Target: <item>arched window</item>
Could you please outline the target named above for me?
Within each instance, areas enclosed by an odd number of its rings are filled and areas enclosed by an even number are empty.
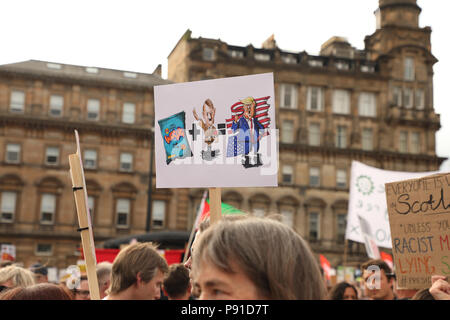
[[[37,187],[39,198],[39,205],[37,206],[39,211],[38,216],[39,223],[42,225],[54,225],[57,220],[58,205],[59,199],[65,185],[58,179],[54,177],[45,177],[37,183]]]
[[[25,183],[17,175],[9,174],[0,178],[0,210],[1,208],[0,217],[0,223],[13,223],[16,219],[17,214],[19,210],[18,205],[20,203],[20,199],[21,191]]]
[[[137,191],[135,186],[127,182],[123,182],[116,185],[112,187],[112,191],[114,200],[114,215],[113,213],[114,221],[114,225],[119,229],[128,229],[132,224],[132,220],[133,204],[136,197]]]

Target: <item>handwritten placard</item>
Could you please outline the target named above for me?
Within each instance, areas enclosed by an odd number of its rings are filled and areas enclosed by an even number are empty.
[[[431,287],[431,275],[438,274],[446,276],[450,274],[450,174],[437,174],[421,178],[394,182],[385,184],[387,204],[390,224],[395,270],[399,288],[419,289]]]

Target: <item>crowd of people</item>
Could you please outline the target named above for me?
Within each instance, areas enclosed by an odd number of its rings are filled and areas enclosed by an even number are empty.
[[[323,273],[307,242],[290,228],[283,224],[275,217],[260,218],[242,215],[224,217],[212,225],[208,218],[201,223],[189,251],[189,257],[185,263],[168,265],[166,260],[158,253],[156,245],[151,243],[133,243],[122,249],[116,257],[113,263],[105,262],[97,264],[97,279],[101,300],[272,300],[393,300],[400,299],[423,300],[450,300],[450,285],[446,277],[439,275],[431,276],[431,287],[419,290],[407,290],[398,288],[394,271],[382,260],[369,260],[361,266],[362,277],[361,286],[345,282],[341,282],[329,288],[324,278]],[[84,272],[71,286],[66,280],[54,284],[48,281],[47,268],[39,263],[26,268],[7,261],[0,266],[0,300],[91,300],[88,279]]]

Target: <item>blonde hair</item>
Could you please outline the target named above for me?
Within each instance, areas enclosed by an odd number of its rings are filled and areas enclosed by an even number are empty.
[[[234,262],[244,275],[253,282],[262,297],[275,300],[306,300],[325,299],[326,291],[318,264],[309,247],[302,237],[287,226],[273,219],[250,217],[231,221],[220,221],[207,229],[201,236],[194,252],[192,270],[196,278],[203,263],[211,263],[226,273],[233,273],[238,271],[231,268]]]
[[[137,275],[139,272],[141,279],[145,282],[149,282],[156,274],[158,270],[166,274],[168,270],[168,265],[166,261],[157,251],[157,246],[152,243],[148,242],[146,243],[138,243],[132,244],[121,250],[115,259],[112,266],[111,281],[111,286],[109,292],[112,294],[116,294],[128,288],[137,282]]]
[[[253,97],[249,97],[245,98],[239,101],[245,105],[250,105],[254,103],[256,104],[256,103]]]
[[[0,269],[0,284],[7,282],[8,280],[12,280],[13,287],[27,287],[35,284],[35,280],[33,272],[27,269],[15,265],[11,265]]]

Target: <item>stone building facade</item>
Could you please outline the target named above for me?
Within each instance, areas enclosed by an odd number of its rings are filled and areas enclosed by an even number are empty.
[[[223,189],[222,197],[224,201],[257,215],[264,215],[274,212],[283,213],[283,220],[308,240],[315,252],[325,254],[333,265],[343,264],[344,239],[349,192],[350,167],[353,159],[378,168],[402,171],[437,171],[444,159],[436,156],[435,133],[440,127],[440,119],[433,106],[433,66],[438,60],[431,54],[430,27],[419,28],[418,20],[421,10],[414,0],[380,0],[376,13],[377,27],[375,32],[365,38],[365,47],[362,51],[352,47],[344,37],[332,37],[322,45],[319,55],[284,51],[277,46],[274,36],[266,40],[261,47],[232,45],[220,40],[192,37],[189,29],[181,38],[168,57],[168,79],[177,82],[192,81],[273,72],[275,84],[276,124],[280,134],[279,157],[279,188],[265,188]],[[348,243],[348,263],[356,265],[367,257],[362,244]],[[201,191],[191,190],[191,212],[200,200]]]

